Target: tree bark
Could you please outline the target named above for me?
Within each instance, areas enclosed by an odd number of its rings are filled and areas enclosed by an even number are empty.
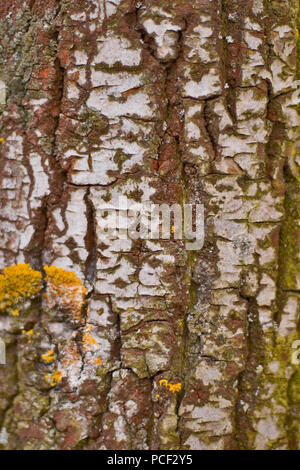
[[[6,365],[0,365],[0,449],[300,449],[300,371],[292,353],[299,336],[300,266],[300,160],[296,140],[299,129],[296,56],[298,0],[110,0],[5,0],[0,7],[1,215],[0,266],[5,269],[0,279],[0,334],[6,345]],[[189,251],[181,240],[133,240],[120,247],[117,241],[105,245],[101,233],[101,208],[105,201],[114,205],[121,195],[136,203],[205,204],[205,243],[201,250]]]

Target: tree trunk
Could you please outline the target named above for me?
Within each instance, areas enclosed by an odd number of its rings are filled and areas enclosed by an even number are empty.
[[[0,5],[1,42],[0,97],[1,126],[0,130],[1,214],[0,266],[5,269],[0,279],[0,334],[6,348],[6,365],[0,365],[0,448],[14,449],[300,449],[300,373],[298,356],[300,284],[300,159],[296,152],[298,94],[296,78],[297,0],[107,0],[7,0]],[[203,249],[188,251],[184,240],[135,240],[105,242],[101,225],[104,202],[114,207],[120,195],[135,203],[204,204],[205,238]]]

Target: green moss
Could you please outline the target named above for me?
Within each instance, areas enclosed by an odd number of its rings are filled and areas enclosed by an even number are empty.
[[[277,440],[269,442],[268,447],[271,449],[277,449],[281,439],[284,439],[287,431],[286,427],[287,423],[287,415],[280,410],[289,410],[289,408],[292,398],[295,399],[299,398],[300,389],[299,386],[300,385],[298,372],[293,377],[289,383],[286,376],[287,367],[291,364],[292,345],[297,337],[297,332],[287,337],[282,337],[278,336],[276,339],[275,344],[271,341],[267,344],[265,362],[266,366],[273,362],[278,362],[278,369],[276,373],[262,376],[261,385],[263,389],[270,390],[270,384],[273,388],[272,400],[268,400],[268,407],[270,408],[270,412],[276,416],[276,424],[281,431],[281,434]]]
[[[114,281],[114,285],[120,289],[122,289],[126,287],[127,285],[127,284],[123,279],[119,278],[118,278]]]
[[[289,400],[291,404],[300,404],[300,370],[297,370],[293,375],[289,383],[288,396]]]
[[[280,274],[279,278],[282,289],[289,290],[297,290],[300,276],[300,259],[298,253],[298,249],[300,237],[300,230],[296,220],[300,220],[300,185],[293,181],[289,175],[288,189],[286,195],[285,201],[286,217],[281,229],[280,240],[281,238],[280,247],[279,260],[280,264],[279,269]]]
[[[83,123],[83,125],[88,127],[89,128],[95,128],[99,134],[99,135],[103,135],[107,133],[109,128],[108,120],[95,111],[89,108],[88,108],[80,115],[80,119]]]

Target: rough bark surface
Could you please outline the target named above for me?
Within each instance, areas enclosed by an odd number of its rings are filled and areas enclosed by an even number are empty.
[[[299,338],[300,266],[300,160],[296,144],[298,126],[296,86],[297,0],[46,0],[7,0],[0,5],[0,78],[6,89],[5,104],[1,104],[0,268],[14,266],[0,279],[6,290],[0,301],[0,329],[7,348],[7,366],[0,366],[0,447],[6,449],[300,449],[300,369],[291,363],[292,343]],[[205,245],[201,251],[187,252],[183,241],[130,241],[105,245],[99,234],[100,211],[104,200],[114,205],[121,194],[138,202],[201,203],[205,205]]]

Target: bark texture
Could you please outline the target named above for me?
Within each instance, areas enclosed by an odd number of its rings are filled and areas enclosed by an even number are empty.
[[[14,449],[300,449],[300,369],[291,360],[293,342],[299,338],[300,266],[300,160],[296,143],[299,121],[297,115],[296,55],[298,0],[38,0],[7,0],[0,5],[1,96],[6,95],[1,106],[0,266],[8,268],[0,279],[0,325],[7,352],[7,366],[0,366],[0,448]],[[130,241],[105,245],[99,234],[100,209],[104,200],[115,204],[121,194],[136,202],[205,204],[205,245],[201,251],[187,252],[183,241]]]

